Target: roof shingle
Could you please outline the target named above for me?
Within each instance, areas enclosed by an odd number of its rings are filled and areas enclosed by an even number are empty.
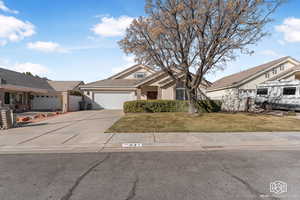
[[[48,82],[53,89],[60,92],[73,90],[81,84],[84,82],[80,81],[48,81]]]
[[[82,87],[91,87],[114,88],[134,88],[136,84],[140,82],[142,80],[132,79],[104,79],[106,80],[102,80],[98,81],[83,85]]]
[[[2,80],[1,86],[3,87],[7,85],[19,86],[25,89],[26,88],[32,88],[34,91],[34,89],[43,90],[51,92],[54,92],[54,90],[49,84],[46,79],[41,78],[29,75],[25,75],[25,74],[9,70],[1,68],[0,69],[0,77]]]

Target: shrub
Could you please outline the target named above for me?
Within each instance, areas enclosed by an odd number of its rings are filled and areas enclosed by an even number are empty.
[[[187,112],[188,110],[188,101],[172,100],[136,100],[134,101],[129,101],[124,103],[123,108],[125,113],[143,113],[147,112],[151,113],[158,112]],[[220,111],[221,106],[220,102],[211,101],[207,100],[208,101],[199,101],[199,110],[202,112],[215,112]]]
[[[156,112],[186,112],[188,109],[188,103],[187,101],[169,100],[138,100],[134,101],[129,101],[124,103],[124,112],[127,113],[131,113]]]
[[[222,102],[221,101],[211,100],[202,100],[198,102],[198,110],[201,112],[219,112],[221,109]]]

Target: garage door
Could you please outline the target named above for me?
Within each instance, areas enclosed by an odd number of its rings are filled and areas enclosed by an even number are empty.
[[[94,93],[94,103],[96,104],[94,107],[102,108],[107,109],[123,109],[123,103],[127,101],[133,100],[135,99],[134,94],[134,92],[125,92],[122,91],[118,92],[100,92]]]
[[[61,96],[57,96],[39,95],[32,95],[31,104],[31,109],[34,110],[47,110],[51,111],[60,110],[62,109]]]

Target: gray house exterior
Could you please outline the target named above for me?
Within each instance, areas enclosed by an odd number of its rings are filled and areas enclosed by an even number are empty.
[[[59,111],[65,112],[69,111],[70,97],[71,91],[78,91],[79,85],[84,83],[81,81],[50,81],[46,79],[24,74],[10,70],[0,68],[0,107],[5,108],[9,108],[17,112],[36,110]]]

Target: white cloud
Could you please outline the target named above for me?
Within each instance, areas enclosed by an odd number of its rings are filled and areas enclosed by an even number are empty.
[[[52,73],[46,66],[39,64],[29,62],[21,63],[12,63],[12,61],[8,59],[0,57],[0,67],[15,71],[21,72],[30,72],[34,75],[45,76],[52,74]]]
[[[33,43],[29,43],[27,44],[27,48],[39,51],[46,52],[57,52],[64,53],[68,52],[68,50],[61,47],[58,43],[52,42],[36,41],[38,42]]]
[[[40,64],[36,64],[28,62],[26,63],[19,63],[15,65],[12,69],[13,70],[20,72],[31,72],[32,74],[41,76],[45,76],[49,74],[49,69],[46,67]]]
[[[12,16],[8,16],[0,15],[0,42],[2,45],[7,43],[8,41],[15,42],[19,41],[25,38],[26,37],[33,36],[31,35],[35,34],[35,29],[34,25],[29,22],[20,20]]]
[[[126,28],[128,28],[133,20],[134,20],[134,18],[127,16],[120,16],[119,18],[109,17],[103,16],[105,17],[101,17],[101,22],[95,25],[94,26],[91,30],[97,35],[103,36],[106,37],[113,37],[120,36],[124,35]]]
[[[291,18],[287,18],[282,22],[284,23],[275,27],[275,28],[278,32],[282,32],[284,35],[284,41],[289,42],[300,42],[300,18],[299,18],[289,17]]]
[[[282,55],[281,54],[276,52],[272,50],[266,50],[259,52],[262,56],[263,55],[274,57],[282,57]]]
[[[14,14],[18,14],[19,12],[15,10],[9,9],[2,0],[0,0],[0,10],[2,10],[2,11]]]
[[[114,73],[114,74],[122,71],[136,64],[135,60],[134,62],[135,57],[133,56],[123,56],[124,65],[120,67],[118,67],[112,68],[112,73]]]

